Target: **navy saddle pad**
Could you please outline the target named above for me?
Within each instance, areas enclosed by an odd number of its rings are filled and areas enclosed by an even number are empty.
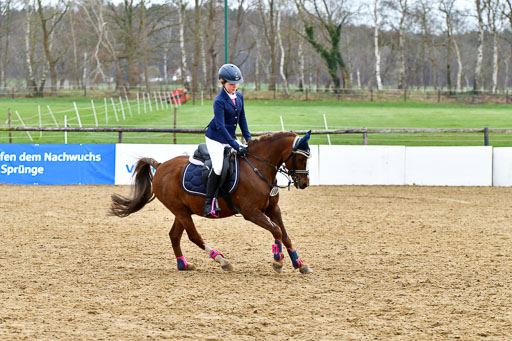
[[[182,186],[185,191],[190,194],[202,196],[206,196],[206,184],[203,182],[202,177],[203,165],[196,165],[189,162],[186,166],[183,172],[182,177]],[[219,197],[221,197],[232,193],[236,188],[238,184],[239,178],[239,167],[238,158],[235,158],[234,163],[234,170],[232,174],[224,183],[221,187],[219,191]]]

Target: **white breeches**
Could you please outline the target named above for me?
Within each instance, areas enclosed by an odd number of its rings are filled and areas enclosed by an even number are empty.
[[[211,139],[205,136],[206,143],[209,154],[212,161],[212,167],[216,175],[221,175],[222,169],[223,167],[224,149],[226,146],[230,147],[230,144],[223,144],[217,141]]]

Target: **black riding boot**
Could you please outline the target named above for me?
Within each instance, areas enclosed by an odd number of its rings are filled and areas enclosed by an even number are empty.
[[[212,200],[217,189],[218,184],[220,177],[221,176],[214,174],[216,173],[212,171],[208,179],[207,187],[206,192],[206,196],[204,208],[204,212],[203,216],[206,217],[210,216],[212,211]]]

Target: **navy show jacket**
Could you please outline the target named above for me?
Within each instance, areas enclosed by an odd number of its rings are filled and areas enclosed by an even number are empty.
[[[214,117],[209,124],[206,133],[207,137],[221,143],[226,143],[235,149],[238,149],[238,144],[235,140],[235,132],[238,124],[240,126],[241,132],[246,141],[249,141],[251,138],[245,114],[243,96],[239,91],[235,92],[236,96],[236,107],[232,102],[224,88],[223,88],[216,98],[213,105],[214,111]]]

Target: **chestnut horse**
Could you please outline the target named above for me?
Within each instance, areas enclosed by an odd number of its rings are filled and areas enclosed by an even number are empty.
[[[309,185],[309,176],[307,168],[307,160],[310,156],[310,149],[308,143],[310,131],[301,139],[295,132],[279,132],[263,136],[258,139],[249,141],[246,156],[239,162],[240,176],[238,186],[231,195],[233,205],[229,205],[224,198],[219,198],[219,218],[224,218],[239,213],[246,219],[271,232],[275,241],[272,247],[274,259],[273,268],[278,272],[282,271],[284,257],[282,245],[286,247],[294,267],[304,274],[312,271],[298,256],[286,231],[281,215],[276,177],[278,171],[288,176],[297,188],[304,189]],[[114,194],[112,198],[111,214],[121,217],[125,217],[141,209],[156,197],[175,215],[175,220],[169,234],[178,265],[178,270],[194,270],[195,266],[187,262],[180,247],[180,240],[185,229],[189,239],[203,250],[225,270],[233,270],[232,266],[221,253],[209,247],[204,241],[196,229],[191,214],[203,215],[204,197],[186,193],[181,186],[182,173],[188,162],[189,156],[179,156],[162,163],[150,158],[142,158],[138,160],[133,175],[135,179],[130,198]],[[153,177],[152,166],[156,169]],[[283,163],[286,169],[280,168]]]

